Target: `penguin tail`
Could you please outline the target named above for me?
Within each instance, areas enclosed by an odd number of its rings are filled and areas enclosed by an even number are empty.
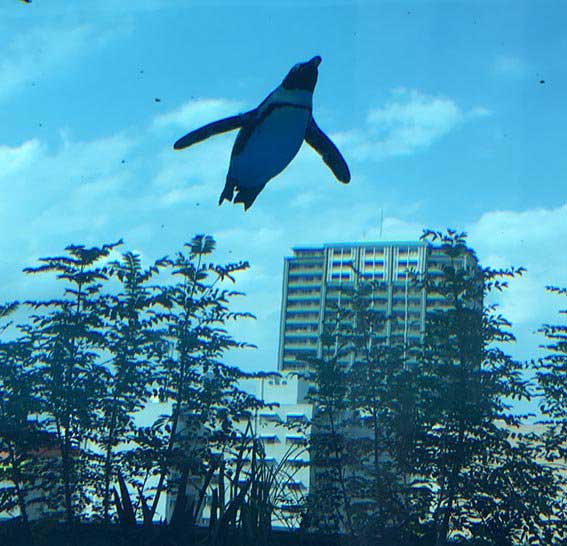
[[[230,179],[227,178],[224,189],[223,190],[220,196],[219,201],[219,207],[223,202],[225,200],[229,200],[227,201],[232,202],[234,193],[234,190],[236,186],[234,182]]]
[[[234,203],[243,203],[245,212],[251,206],[257,197],[264,187],[264,185],[259,187],[247,188],[238,188],[238,192],[235,199],[234,198]]]

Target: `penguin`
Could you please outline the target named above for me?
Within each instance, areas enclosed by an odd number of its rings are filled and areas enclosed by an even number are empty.
[[[265,98],[256,109],[216,121],[190,132],[175,142],[174,150],[184,149],[215,135],[239,129],[232,151],[225,186],[219,198],[219,205],[226,201],[244,204],[244,211],[249,208],[269,181],[285,169],[294,158],[305,140],[319,154],[338,180],[346,184],[350,182],[350,172],[345,160],[335,145],[316,123],[312,113],[313,93],[318,79],[318,68],[322,60],[319,55],[310,60],[293,66],[280,85]]]

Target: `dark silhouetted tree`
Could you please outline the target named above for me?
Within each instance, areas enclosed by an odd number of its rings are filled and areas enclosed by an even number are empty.
[[[105,394],[105,378],[108,370],[100,363],[99,355],[106,345],[103,318],[99,309],[101,285],[107,280],[107,272],[102,263],[119,243],[90,248],[80,245],[67,246],[65,255],[40,259],[41,265],[24,269],[26,273],[37,275],[55,274],[57,279],[64,287],[62,296],[48,300],[26,302],[32,310],[28,334],[33,340],[34,357],[38,380],[37,387],[41,403],[41,422],[44,429],[54,434],[59,455],[52,458],[46,481],[49,485],[49,500],[51,505],[58,508],[64,507],[65,519],[70,526],[92,501],[92,494],[97,477],[93,469],[93,455],[85,441],[96,437],[98,424],[97,414]]]
[[[316,409],[311,440],[312,462],[315,474],[314,486],[309,505],[311,521],[324,522],[330,530],[342,529],[357,537],[357,541],[403,541],[420,534],[419,521],[427,512],[429,491],[414,474],[414,444],[417,426],[416,415],[416,388],[419,371],[412,357],[412,346],[404,337],[386,333],[396,331],[397,318],[387,314],[382,300],[388,289],[383,281],[365,279],[358,271],[354,271],[354,282],[341,284],[339,303],[326,308],[321,358],[305,360],[311,369],[305,376],[315,384],[311,397]]]
[[[534,461],[534,452],[529,443],[513,439],[523,419],[513,407],[513,400],[529,399],[530,395],[523,365],[504,352],[504,345],[515,341],[508,321],[498,313],[496,305],[487,303],[490,293],[506,289],[507,280],[523,273],[523,268],[495,270],[478,266],[475,255],[466,243],[466,234],[449,230],[446,234],[427,231],[424,239],[436,243],[443,256],[438,274],[424,276],[428,299],[433,296],[437,303],[430,308],[426,322],[424,342],[419,360],[421,372],[418,389],[423,420],[422,431],[417,443],[418,471],[430,485],[433,502],[431,508],[436,531],[436,545],[444,545],[449,538],[476,536],[496,540],[498,544],[512,544],[520,540],[547,545],[546,519],[553,514],[553,486],[547,469]],[[536,496],[533,487],[536,483],[540,487]]]
[[[541,396],[540,409],[543,417],[542,424],[546,427],[541,439],[541,453],[555,471],[557,479],[561,487],[561,494],[558,500],[556,524],[557,524],[557,535],[567,541],[567,483],[567,320],[560,323],[543,325],[540,331],[547,338],[547,343],[542,346],[547,352],[537,363],[537,382],[539,386]],[[567,296],[567,289],[555,287],[546,287],[550,293],[563,297]],[[562,309],[559,313],[562,318],[567,314],[567,309]]]
[[[143,409],[151,396],[164,346],[161,331],[152,311],[159,309],[162,301],[159,285],[151,284],[164,266],[166,260],[159,260],[147,269],[143,269],[139,255],[126,251],[120,260],[109,263],[107,267],[107,276],[118,281],[118,288],[101,297],[98,307],[99,316],[103,321],[105,366],[107,370],[104,396],[100,400],[100,419],[95,440],[102,450],[101,463],[102,480],[97,483],[97,492],[102,501],[102,515],[105,522],[110,522],[111,497],[111,485],[117,481],[117,468],[121,468],[127,443],[135,433],[136,427],[135,419],[136,413]]]
[[[547,545],[553,533],[552,521],[557,511],[557,484],[548,468],[536,459],[535,444],[529,433],[519,428],[525,418],[514,409],[514,400],[529,399],[530,395],[524,364],[507,355],[503,346],[514,341],[509,322],[497,312],[497,306],[486,302],[493,292],[506,289],[508,279],[521,275],[524,269],[495,270],[479,266],[474,252],[466,245],[466,235],[450,230],[446,233],[426,232],[423,238],[430,243],[426,273],[412,273],[411,288],[427,297],[425,326],[422,338],[396,336],[396,315],[387,316],[382,305],[375,305],[373,292],[384,294],[384,286],[355,274],[356,283],[343,285],[340,305],[335,309],[326,309],[321,358],[307,360],[311,372],[306,375],[316,384],[312,397],[316,409],[311,444],[313,465],[324,480],[315,481],[310,501],[312,521],[334,517],[335,526],[360,537],[402,541],[434,534],[437,546],[450,540],[475,537],[499,544],[510,544],[524,540]]]
[[[17,508],[24,527],[27,541],[31,540],[28,514],[33,500],[30,495],[38,484],[41,470],[34,453],[34,448],[41,435],[33,420],[33,416],[38,412],[39,404],[34,386],[35,382],[31,344],[23,337],[8,339],[0,338],[0,482],[0,511],[11,512]],[[0,337],[13,325],[6,318],[18,308],[18,303],[0,305]]]
[[[231,311],[229,303],[242,293],[227,288],[227,283],[235,283],[235,276],[249,267],[247,261],[220,265],[208,261],[215,248],[215,241],[211,236],[198,235],[185,245],[185,250],[164,261],[164,265],[171,274],[172,282],[162,284],[159,297],[164,309],[153,313],[153,320],[163,328],[163,339],[168,349],[155,376],[157,392],[160,400],[171,404],[171,413],[164,413],[151,426],[139,428],[134,439],[138,446],[129,456],[130,465],[141,480],[139,491],[146,524],[153,520],[160,498],[166,488],[175,491],[177,486],[175,476],[182,476],[186,470],[192,475],[205,474],[204,464],[215,449],[219,450],[238,437],[233,432],[233,420],[258,403],[254,398],[238,389],[236,383],[242,375],[239,370],[226,364],[223,359],[225,352],[230,349],[252,347],[248,344],[237,341],[227,332],[227,323],[253,315]],[[156,480],[156,485],[145,493],[142,488],[150,483],[150,479]]]

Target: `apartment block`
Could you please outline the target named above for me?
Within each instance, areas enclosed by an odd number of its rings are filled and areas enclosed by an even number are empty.
[[[418,339],[423,335],[427,309],[444,305],[439,297],[432,294],[428,295],[425,288],[419,288],[412,281],[411,272],[435,278],[442,274],[442,267],[450,259],[441,248],[422,241],[411,242],[335,243],[314,247],[298,247],[293,249],[293,256],[285,258],[279,343],[278,370],[297,370],[305,366],[301,359],[307,357],[321,357],[323,348],[320,339],[324,322],[328,318],[333,306],[340,305],[345,293],[344,287],[351,287],[363,281],[373,281],[372,305],[387,317],[383,334],[387,342],[395,338],[407,342]],[[477,261],[471,251],[461,257],[463,267],[476,267]]]

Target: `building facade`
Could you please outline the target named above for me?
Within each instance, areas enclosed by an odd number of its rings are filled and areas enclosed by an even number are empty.
[[[299,247],[293,249],[293,256],[284,258],[284,266],[278,361],[278,370],[298,370],[305,366],[301,359],[307,357],[321,357],[323,349],[320,338],[325,321],[334,306],[341,304],[345,287],[352,287],[363,281],[373,281],[372,304],[387,317],[383,334],[387,342],[395,337],[406,342],[415,341],[423,335],[427,309],[442,307],[442,303],[436,295],[428,295],[425,287],[418,287],[411,279],[416,274],[434,278],[442,274],[442,268],[449,258],[442,249],[425,242],[412,242],[336,243],[315,247]],[[461,257],[463,267],[477,267],[477,260],[470,251]]]
[[[273,469],[274,474],[272,526],[276,528],[297,528],[301,520],[301,510],[310,487],[310,476],[309,453],[307,446],[313,409],[306,399],[309,385],[306,381],[295,375],[284,373],[240,380],[239,388],[253,395],[269,406],[257,411],[250,418],[235,422],[236,427],[245,435],[250,425],[253,436],[261,441],[264,453],[263,462]],[[190,502],[195,502],[203,485],[203,476],[190,476],[185,492]],[[211,487],[205,495],[201,511],[196,522],[201,525],[208,525],[212,502]],[[166,519],[169,521],[173,513],[177,491],[173,489],[167,492]],[[246,479],[250,470],[250,459],[248,455],[244,460],[241,479]],[[225,454],[225,460],[229,468],[234,463],[229,454]],[[213,487],[218,487],[218,481],[215,476],[211,482]],[[181,417],[181,429],[185,426],[186,415]],[[225,486],[227,491],[230,487],[230,482],[226,479]]]
[[[267,404],[275,404],[274,406],[260,410],[255,416],[253,425],[255,434],[262,442],[267,460],[275,468],[280,488],[274,499],[274,511],[271,524],[276,528],[297,528],[301,520],[301,511],[310,488],[310,456],[308,448],[308,442],[310,435],[310,425],[313,415],[313,406],[309,403],[307,396],[310,384],[302,378],[290,373],[282,373],[281,376],[270,376],[249,380],[245,389]]]

